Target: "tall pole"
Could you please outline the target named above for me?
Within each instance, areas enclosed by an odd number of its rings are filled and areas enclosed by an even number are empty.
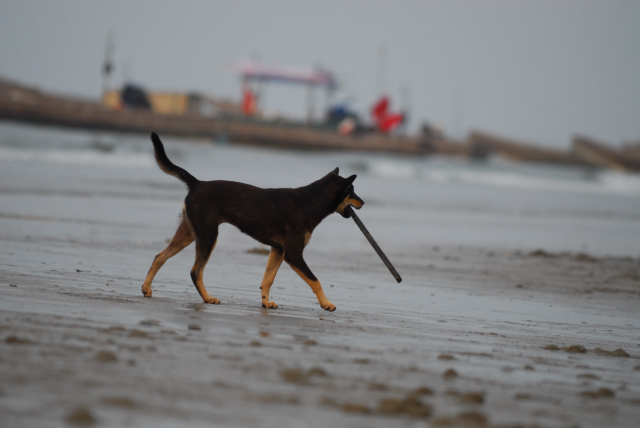
[[[102,93],[103,100],[109,90],[111,85],[110,84],[111,75],[114,67],[113,64],[113,54],[115,46],[115,32],[111,29],[108,34],[106,48],[105,57],[102,69],[103,78]]]
[[[379,95],[380,96],[386,95],[386,71],[386,59],[388,51],[388,47],[384,44],[379,46],[378,51],[378,60],[377,87]]]
[[[457,137],[462,138],[464,131],[464,114],[465,94],[463,89],[459,88],[456,92],[454,98],[454,102],[452,116],[452,132],[456,138]]]
[[[401,126],[402,132],[406,133],[409,121],[411,117],[411,110],[412,106],[411,99],[411,92],[410,87],[407,83],[401,86],[400,92],[402,98],[401,102],[402,106],[402,113],[404,116],[404,120]]]
[[[316,104],[315,97],[315,83],[309,83],[307,86],[307,120],[308,124],[313,124],[315,119],[315,102]]]

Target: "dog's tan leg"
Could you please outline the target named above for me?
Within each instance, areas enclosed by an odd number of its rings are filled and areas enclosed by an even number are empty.
[[[175,234],[167,248],[156,256],[149,271],[142,287],[142,292],[145,297],[151,297],[152,293],[151,284],[156,274],[166,261],[178,253],[192,242],[195,237],[188,224],[187,220],[183,218]]]
[[[205,238],[198,237],[196,240],[196,260],[191,272],[191,278],[197,290],[205,303],[219,304],[220,302],[217,298],[209,296],[203,284],[203,274],[204,268],[216,244],[218,234],[216,229],[214,234],[210,235]]]
[[[324,293],[320,283],[308,267],[302,256],[302,251],[293,251],[285,250],[285,254],[284,259],[292,268],[311,288],[314,293],[315,293],[321,307],[328,311],[335,311],[336,306],[328,300]]]
[[[278,307],[276,303],[269,301],[269,295],[270,289],[273,283],[278,270],[283,260],[283,251],[272,246],[264,276],[261,284],[262,298],[262,308],[272,308],[274,309]]]

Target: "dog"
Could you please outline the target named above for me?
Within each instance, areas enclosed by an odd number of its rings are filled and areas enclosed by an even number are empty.
[[[327,299],[320,283],[307,265],[303,257],[303,250],[308,244],[314,230],[323,219],[335,212],[346,218],[350,217],[348,206],[360,209],[365,202],[355,194],[353,185],[356,175],[345,178],[341,177],[337,168],[320,179],[306,186],[295,188],[264,189],[238,182],[226,181],[200,181],[182,168],[172,163],[166,155],[163,144],[156,133],[151,133],[157,165],[166,173],[176,177],[187,185],[188,191],[183,207],[180,225],[166,249],[156,256],[142,286],[142,292],[145,297],[152,297],[151,284],[156,274],[166,261],[178,253],[195,240],[196,244],[196,259],[190,274],[195,287],[205,303],[220,304],[219,300],[209,295],[203,284],[203,270],[217,242],[219,225],[224,222],[236,226],[239,230],[271,248],[261,286],[263,308],[276,309],[277,304],[269,300],[270,289],[283,259],[310,286],[322,308],[333,312],[337,307]]]

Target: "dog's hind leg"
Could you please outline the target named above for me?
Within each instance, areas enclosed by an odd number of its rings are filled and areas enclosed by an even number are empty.
[[[278,307],[276,303],[269,301],[269,295],[270,289],[273,283],[278,270],[283,260],[283,256],[284,254],[282,250],[272,246],[264,276],[260,287],[262,294],[262,308],[272,308],[274,309]]]
[[[142,287],[142,292],[145,297],[151,297],[152,293],[151,284],[156,274],[166,261],[178,253],[192,242],[195,237],[187,221],[184,216],[175,234],[167,248],[156,256],[149,271]]]
[[[217,226],[214,231],[209,231],[209,233],[203,236],[197,236],[196,241],[196,258],[195,263],[191,271],[191,278],[197,290],[205,303],[219,304],[220,302],[217,298],[209,296],[203,284],[203,274],[204,268],[216,244],[218,235]]]
[[[285,248],[284,259],[292,268],[311,288],[314,293],[315,293],[321,307],[326,310],[333,312],[337,307],[328,300],[324,293],[320,283],[308,267],[302,256],[302,249],[293,249]]]

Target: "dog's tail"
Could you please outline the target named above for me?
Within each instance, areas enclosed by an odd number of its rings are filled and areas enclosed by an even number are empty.
[[[166,173],[176,177],[185,183],[191,189],[200,182],[187,171],[171,162],[167,156],[162,143],[158,136],[155,132],[152,131],[151,138],[154,148],[156,161],[159,167]]]

